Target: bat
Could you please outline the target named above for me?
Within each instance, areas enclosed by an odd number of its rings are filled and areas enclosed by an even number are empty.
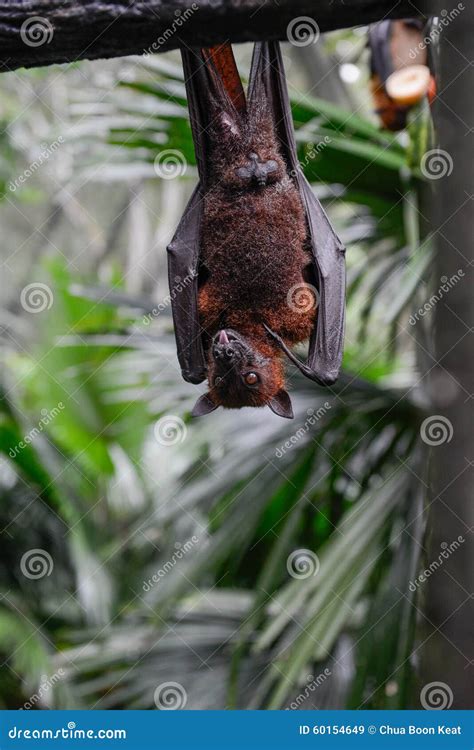
[[[305,376],[321,385],[331,385],[338,377],[342,356],[345,310],[345,250],[301,170],[297,157],[291,112],[280,48],[276,41],[255,44],[246,94],[243,88],[230,44],[201,50],[182,49],[182,56],[190,120],[200,181],[192,195],[168,249],[168,269],[177,350],[183,378],[194,385],[208,379],[208,391],[198,399],[191,414],[202,417],[219,407],[232,408],[268,406],[277,415],[291,419],[293,415],[291,400],[285,388],[284,355],[288,357]],[[304,363],[290,350],[293,345],[309,339],[308,356]]]
[[[406,127],[408,110],[426,96],[432,102],[436,94],[436,82],[427,50],[427,46],[423,41],[423,22],[417,18],[393,21],[387,20],[371,25],[369,29],[369,45],[371,56],[371,88],[376,112],[380,118],[383,127],[396,132]]]

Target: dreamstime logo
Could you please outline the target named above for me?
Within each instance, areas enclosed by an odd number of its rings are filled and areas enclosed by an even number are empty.
[[[454,20],[459,16],[460,12],[466,10],[464,5],[461,1],[457,6],[448,12],[446,9],[441,10],[440,17],[436,18],[430,31],[415,48],[411,49],[409,55],[412,60],[416,60],[420,53],[426,49],[431,44],[437,41],[444,29]]]
[[[180,683],[174,682],[161,683],[155,690],[154,695],[154,700],[155,704],[159,710],[181,710],[186,706],[187,700],[187,694],[184,688]]]
[[[420,700],[421,704],[425,710],[442,710],[449,709],[452,705],[454,696],[450,687],[445,682],[431,682],[423,687],[420,693]]]
[[[318,42],[320,35],[320,30],[318,25],[314,19],[308,16],[300,16],[291,20],[287,27],[286,34],[288,41],[293,45],[299,47],[305,47]]]
[[[287,304],[289,308],[295,312],[304,314],[312,310],[316,309],[319,299],[319,294],[317,289],[313,285],[302,282],[294,285],[290,288],[287,294]]]
[[[51,42],[53,37],[54,31],[52,24],[48,19],[38,16],[34,16],[24,21],[20,30],[20,35],[24,44],[31,47],[38,47]]]
[[[26,312],[33,313],[40,313],[51,308],[54,300],[52,290],[46,284],[39,282],[33,282],[24,287],[21,292],[20,297],[21,305]]]
[[[330,403],[326,401],[319,409],[315,410],[311,408],[307,410],[308,416],[303,425],[280,446],[276,450],[274,455],[278,458],[282,458],[285,453],[289,450],[302,438],[308,433],[309,429],[321,419],[331,408]]]
[[[38,422],[37,425],[30,430],[19,443],[9,449],[9,456],[13,459],[33,441],[44,429],[48,425],[52,422],[65,407],[63,402],[58,402],[58,405],[51,410],[43,409],[41,411],[41,418]]]
[[[42,705],[48,705],[48,694],[55,685],[65,675],[65,671],[61,668],[49,678],[47,675],[42,675],[37,692],[31,695],[28,701],[24,704],[20,710],[31,710],[38,702]]]
[[[325,682],[332,674],[331,670],[325,667],[324,671],[319,674],[315,677],[314,675],[308,675],[307,679],[307,683],[303,692],[298,695],[286,708],[286,710],[297,710],[319,686]]]
[[[423,442],[430,446],[436,446],[450,442],[453,436],[453,426],[449,419],[441,415],[432,415],[424,420],[420,428],[420,435]]]
[[[420,317],[424,317],[436,304],[466,275],[462,269],[458,269],[458,271],[450,277],[442,276],[440,280],[441,284],[438,289],[421,308],[410,316],[409,320],[409,324],[413,326],[419,321]]]
[[[166,415],[159,419],[154,426],[154,436],[158,443],[165,446],[172,446],[181,443],[185,440],[187,433],[187,429],[184,422],[180,417],[173,415]]]
[[[40,548],[36,548],[30,550],[23,554],[20,563],[20,568],[22,573],[26,578],[34,580],[42,578],[46,576],[50,576],[53,570],[54,564],[51,555],[46,551]]]
[[[432,180],[437,180],[452,174],[454,165],[452,157],[447,151],[440,149],[433,149],[426,152],[422,158],[420,167],[421,171],[425,178]]]
[[[410,581],[409,586],[409,590],[414,593],[420,585],[427,581],[428,578],[438,570],[451,555],[459,549],[461,545],[465,542],[465,538],[460,534],[458,538],[450,543],[444,542],[441,543],[441,551],[436,559],[431,562],[428,567],[421,572],[414,581]]]
[[[163,179],[168,180],[183,176],[187,169],[187,163],[185,157],[179,150],[173,149],[165,149],[158,154],[154,161],[154,169],[157,176]]]
[[[320,568],[320,564],[318,556],[310,550],[306,549],[296,549],[287,557],[287,570],[291,577],[298,579],[305,579],[312,576],[316,576]]]
[[[329,135],[325,135],[316,145],[312,142],[308,142],[306,149],[304,161],[298,163],[302,169],[305,167],[321,153],[327,146],[331,144],[332,140]],[[294,174],[294,172],[290,172],[290,174]]]
[[[24,172],[15,179],[9,182],[8,189],[12,192],[14,192],[29,180],[34,174],[58,149],[64,142],[64,138],[60,135],[56,140],[49,144],[42,144],[40,153],[35,160],[31,162]]]
[[[176,32],[200,7],[194,2],[190,7],[182,11],[178,8],[175,12],[175,18],[170,26],[156,39],[151,46],[144,51],[144,55],[149,55],[159,51],[169,40]]]
[[[285,177],[277,183],[276,188],[277,192],[282,193],[286,191],[291,187],[294,187],[294,181],[298,174],[304,171],[305,167],[319,155],[324,151],[324,149],[332,143],[332,139],[326,134],[318,143],[308,142],[306,149],[304,160],[298,162],[298,167],[291,169]]]
[[[175,545],[175,551],[169,560],[166,561],[163,566],[154,573],[152,577],[142,583],[142,589],[146,592],[150,591],[155,584],[159,583],[161,579],[165,577],[167,573],[171,571],[178,562],[183,559],[188,552],[198,543],[199,538],[194,535],[183,544],[177,542]]]
[[[149,325],[154,318],[156,318],[164,311],[168,308],[170,303],[174,301],[178,295],[182,293],[184,290],[197,276],[191,272],[183,279],[179,276],[174,276],[174,283],[168,295],[155,307],[148,314],[144,315],[142,320],[144,325]]]

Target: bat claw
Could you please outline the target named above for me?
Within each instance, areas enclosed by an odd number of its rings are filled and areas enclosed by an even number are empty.
[[[326,371],[319,373],[306,364],[300,361],[296,355],[288,348],[283,339],[264,323],[263,325],[267,332],[274,340],[291,361],[300,371],[304,376],[322,386],[331,386],[337,379],[340,372],[330,371]]]

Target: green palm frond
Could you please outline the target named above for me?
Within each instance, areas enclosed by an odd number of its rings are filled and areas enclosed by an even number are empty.
[[[8,678],[0,693],[4,705],[22,705],[37,688],[42,676],[62,669],[60,683],[48,695],[47,707],[156,709],[155,691],[162,683],[177,682],[186,690],[186,708],[406,707],[411,667],[407,661],[412,635],[412,596],[405,586],[415,570],[421,542],[421,499],[415,488],[421,465],[416,440],[420,419],[413,340],[407,321],[430,272],[431,247],[420,229],[417,201],[420,188],[417,160],[411,148],[365,119],[332,104],[290,91],[301,163],[348,248],[348,321],[343,375],[335,388],[320,389],[293,370],[288,374],[296,418],[291,424],[262,409],[215,413],[212,419],[196,422],[189,415],[200,389],[181,380],[168,304],[158,316],[150,314],[165,293],[161,278],[150,296],[126,284],[113,232],[93,272],[66,269],[66,263],[42,263],[41,273],[52,287],[54,308],[42,316],[7,318],[16,335],[4,341],[4,390],[0,426],[5,501],[1,511],[2,526],[12,533],[6,548],[9,565],[1,580],[0,629],[5,636]],[[182,201],[196,176],[181,67],[171,59],[149,57],[117,67],[118,85],[110,72],[91,76],[86,85],[73,69],[65,107],[71,126],[67,134],[68,155],[76,168],[65,170],[61,189],[67,194],[88,178],[90,184],[133,186],[147,180],[163,200],[160,218]],[[188,166],[182,192],[171,194],[154,170],[154,159],[167,149],[180,150]],[[51,575],[31,583],[21,573],[18,550],[47,549],[55,563]],[[309,551],[319,562],[316,576],[292,578],[287,562],[296,550]],[[168,443],[157,438],[160,418],[178,419],[177,439]],[[40,414],[56,409],[55,417],[37,434]],[[35,438],[13,458],[11,453],[29,433]],[[162,265],[165,240],[161,236],[156,260]],[[309,676],[325,675],[313,692]],[[20,190],[11,201],[27,200]]]

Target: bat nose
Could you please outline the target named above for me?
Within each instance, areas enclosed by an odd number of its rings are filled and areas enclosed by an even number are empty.
[[[214,358],[219,359],[231,360],[234,357],[235,353],[228,335],[226,330],[222,329],[222,330],[218,332],[213,349]]]
[[[224,361],[228,362],[232,361],[235,357],[236,352],[231,346],[225,346],[218,344],[213,347],[213,353],[214,359],[220,361],[224,360]]]

